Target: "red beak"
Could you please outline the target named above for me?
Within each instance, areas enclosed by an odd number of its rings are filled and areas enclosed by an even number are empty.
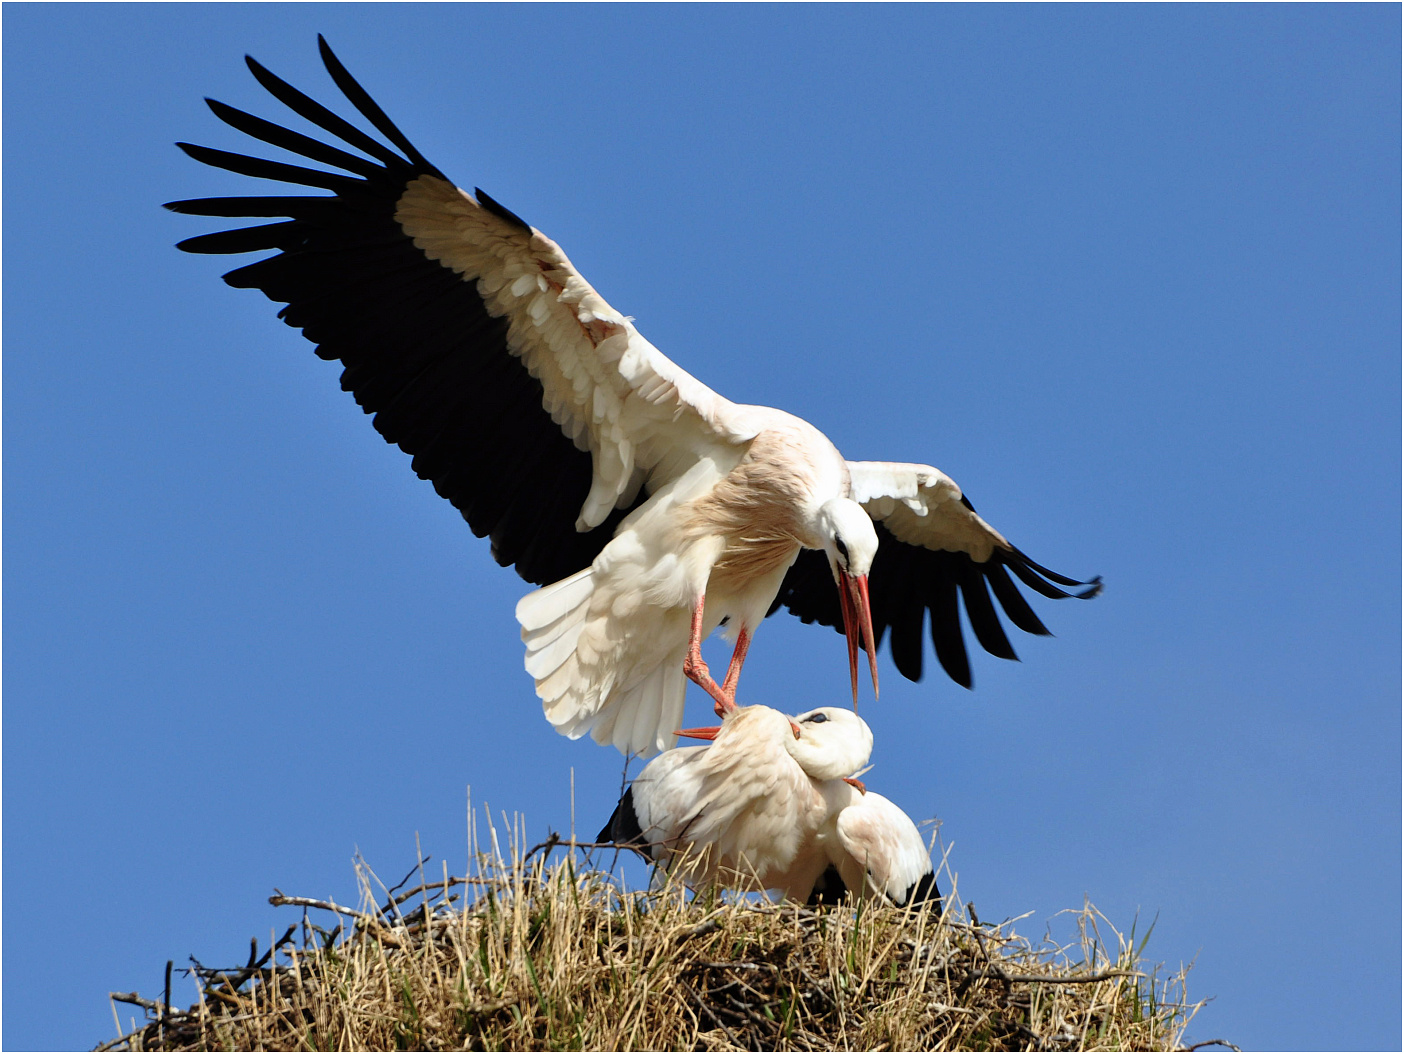
[[[876,644],[872,621],[867,576],[853,576],[840,569],[838,584],[847,642],[851,681],[855,712],[857,708],[858,688],[858,671],[857,654],[860,643],[867,652],[875,696],[878,697],[878,677],[876,655]]]
[[[721,726],[713,726],[690,729],[675,730],[675,735],[692,738],[707,740],[714,740],[721,730]],[[800,739],[802,731],[792,719],[789,723],[795,739]]]

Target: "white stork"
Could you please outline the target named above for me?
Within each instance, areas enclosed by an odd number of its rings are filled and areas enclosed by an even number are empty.
[[[764,616],[783,604],[804,620],[842,627],[848,636],[850,680],[857,701],[857,647],[867,649],[876,692],[876,649],[888,628],[896,668],[914,681],[922,676],[922,623],[928,610],[937,659],[957,682],[972,684],[956,600],[959,591],[977,640],[996,656],[1016,658],[991,601],[990,589],[1014,625],[1032,634],[1048,633],[1006,572],[1047,597],[1092,596],[1100,587],[1055,574],[1030,560],[980,518],[954,482],[930,465],[847,461],[820,431],[789,413],[729,402],[668,360],[583,279],[556,244],[481,191],[462,192],[413,147],[319,38],[323,61],[341,92],[385,141],[363,131],[248,59],[253,76],[277,99],[359,155],[209,99],[214,115],[242,133],[338,171],[326,171],[181,143],[197,161],[249,176],[326,189],[331,195],[205,198],[170,203],[173,211],[204,216],[288,219],[189,238],[179,248],[212,255],[275,249],[277,254],[225,274],[225,280],[286,304],[279,316],[345,367],[341,379],[385,439],[412,455],[414,470],[456,506],[477,535],[491,535],[493,556],[542,588],[518,604],[527,662],[547,717],[558,731],[646,755],[669,746],[682,716],[686,675],[729,710],[750,639]],[[700,655],[700,642],[724,620],[737,640],[728,673],[717,685]]]
[[[848,889],[861,898],[881,897],[899,906],[926,902],[940,908],[932,864],[916,826],[899,807],[848,775],[867,764],[873,737],[865,721],[850,711],[825,706],[791,719],[767,706],[746,706],[727,713],[721,727],[686,730],[683,735],[715,740],[710,747],[677,747],[652,760],[631,785],[596,840],[631,848],[695,888],[712,884],[741,889],[777,889],[792,900],[837,903]]]

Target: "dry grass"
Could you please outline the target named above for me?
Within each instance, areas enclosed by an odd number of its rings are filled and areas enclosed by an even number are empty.
[[[674,885],[632,893],[574,849],[552,843],[528,852],[478,853],[475,873],[463,878],[416,875],[418,888],[399,893],[384,889],[366,866],[358,866],[363,901],[357,909],[278,895],[273,902],[303,907],[303,916],[274,947],[231,970],[198,969],[201,1000],[185,1011],[132,994],[113,997],[144,1009],[147,1021],[98,1050],[672,1049],[677,1050],[1173,1050],[1199,1005],[1186,1002],[1183,970],[1163,981],[1139,962],[1141,951],[1089,906],[1075,913],[1078,937],[1070,947],[1018,937],[1012,924],[980,924],[948,902],[945,915],[870,906],[815,910],[739,897],[693,896]]]

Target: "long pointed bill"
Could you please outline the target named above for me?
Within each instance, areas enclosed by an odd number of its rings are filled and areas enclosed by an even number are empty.
[[[857,707],[858,685],[858,670],[857,655],[860,642],[868,656],[875,697],[878,697],[878,677],[876,655],[876,644],[872,621],[867,576],[856,576],[840,571],[839,590],[846,638],[855,711]]]
[[[850,578],[846,572],[839,571],[840,578],[838,584],[844,631],[846,639],[855,713],[857,709],[858,687],[857,642],[854,602],[849,589]]]
[[[675,735],[691,738],[713,741],[721,730],[721,726],[713,726],[688,729],[675,730]]]

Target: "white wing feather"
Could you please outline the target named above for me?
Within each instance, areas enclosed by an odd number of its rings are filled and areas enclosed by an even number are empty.
[[[933,870],[926,846],[914,822],[896,805],[880,794],[869,791],[855,798],[838,816],[837,833],[839,844],[865,870],[872,885],[895,903],[903,903],[907,893],[920,878]]]
[[[736,457],[736,448],[756,436],[745,409],[726,400],[663,355],[585,281],[555,243],[535,229],[528,233],[481,206],[472,196],[435,176],[423,175],[411,182],[399,201],[395,218],[423,252],[475,284],[490,314],[508,319],[508,345],[544,387],[543,405],[570,439],[593,456],[593,482],[576,527],[585,531],[601,523],[615,506],[631,499],[646,479],[656,486],[678,476],[701,457]]]
[[[882,522],[898,540],[930,550],[964,552],[977,562],[986,562],[996,548],[1013,550],[1007,540],[963,502],[961,488],[948,476],[930,465],[882,462],[850,462],[850,494],[875,521]]]

